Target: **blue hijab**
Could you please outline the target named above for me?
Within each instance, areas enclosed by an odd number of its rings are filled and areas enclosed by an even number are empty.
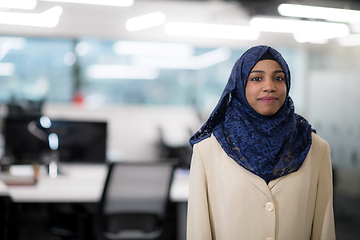
[[[190,140],[191,146],[209,137],[213,134],[227,155],[247,170],[257,175],[263,179],[268,183],[272,180],[296,171],[300,168],[306,157],[311,146],[312,140],[311,134],[313,130],[307,120],[294,112],[294,107],[292,99],[289,95],[290,85],[290,72],[287,64],[279,52],[268,46],[259,45],[249,49],[238,59],[233,68],[227,84],[217,105],[206,122],[197,133],[192,136]],[[245,95],[245,89],[248,77],[251,70],[255,65],[264,55],[269,53],[278,62],[285,74],[287,89],[287,96],[283,105],[274,115],[268,116],[262,115],[256,112],[249,104]]]

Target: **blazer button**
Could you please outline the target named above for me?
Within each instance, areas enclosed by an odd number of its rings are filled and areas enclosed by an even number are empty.
[[[274,204],[270,202],[267,202],[265,205],[265,209],[270,212],[272,212],[274,209]]]

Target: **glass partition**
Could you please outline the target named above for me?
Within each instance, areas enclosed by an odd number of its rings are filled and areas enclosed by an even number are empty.
[[[51,102],[70,103],[74,102],[90,106],[97,107],[108,105],[173,105],[201,107],[204,111],[210,111],[216,104],[227,81],[234,63],[246,49],[232,49],[224,47],[212,48],[199,47],[181,43],[166,43],[117,40],[83,39],[76,40],[66,39],[7,37],[0,37],[0,102],[6,103],[12,100],[25,100]],[[281,48],[280,51],[290,63],[293,59],[294,51],[288,48]]]
[[[68,39],[47,39],[33,38],[11,37],[0,37],[0,101],[4,103],[14,100],[32,100],[30,101],[44,100],[54,102],[67,102],[71,101],[73,93],[73,70],[71,60],[71,54],[73,51],[73,41]]]

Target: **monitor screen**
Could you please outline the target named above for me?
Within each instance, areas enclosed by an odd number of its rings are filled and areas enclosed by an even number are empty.
[[[5,118],[3,131],[5,143],[5,154],[12,157],[15,164],[28,164],[36,161],[40,161],[43,155],[54,150],[54,148],[51,149],[49,143],[49,135],[57,135],[58,143],[55,150],[58,152],[60,162],[78,162],[101,163],[106,162],[107,127],[107,122],[87,121],[63,120],[51,119],[51,126],[45,128],[40,124],[39,117],[24,117],[20,118]]]
[[[29,127],[37,124],[35,123],[39,121],[39,117],[22,116],[24,117],[16,117],[8,118],[4,119],[3,128],[3,133],[5,145],[5,154],[11,158],[15,164],[30,164],[35,161],[40,161],[41,155],[46,149],[50,150],[46,137],[43,139],[30,131],[29,132]]]
[[[107,122],[81,121],[57,120],[51,120],[52,123],[48,133],[56,133],[59,140],[58,152],[60,161],[65,162],[96,162],[98,163],[105,162],[106,158]]]

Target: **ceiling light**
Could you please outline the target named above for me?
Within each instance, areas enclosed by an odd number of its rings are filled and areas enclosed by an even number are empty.
[[[259,32],[251,28],[243,26],[229,25],[210,24],[198,23],[174,22],[168,22],[164,28],[165,33],[169,35],[183,36],[198,37],[211,38],[230,39],[255,40],[259,38],[260,34]]]
[[[142,66],[159,68],[172,69],[195,69],[196,63],[195,64],[195,59],[190,57],[182,58],[172,57],[150,56],[135,56],[131,58],[131,63],[138,66]]]
[[[360,33],[360,24],[350,24],[350,28],[352,33]]]
[[[321,24],[318,26],[302,31],[298,31],[294,33],[294,36],[295,40],[301,43],[303,42],[307,42],[322,41],[326,39],[336,38],[345,36],[349,34],[350,32],[349,27],[345,24],[340,24],[331,23],[327,24]]]
[[[294,33],[294,37],[296,41],[300,43],[307,42],[323,42],[328,39],[341,37],[345,36],[349,34],[349,31],[336,31],[336,30],[333,32],[329,31],[323,32],[300,32]]]
[[[338,43],[342,46],[359,46],[360,44],[360,34],[353,34],[343,37],[337,39]]]
[[[187,69],[196,70],[206,68],[219,63],[225,61],[229,59],[231,55],[231,51],[227,48],[223,47],[224,48],[219,48],[208,52],[199,56],[192,56],[179,58],[173,57],[149,56],[136,56],[131,59],[132,64],[142,66],[161,68],[176,69]]]
[[[134,66],[116,65],[93,65],[87,68],[87,74],[90,78],[97,79],[145,79],[152,80],[158,78],[159,74],[159,70],[155,68],[147,67]]]
[[[256,17],[250,20],[250,26],[255,28],[260,31],[271,32],[294,33],[294,37],[296,41],[301,42],[306,42],[317,41],[332,38],[340,37],[348,35],[351,32],[347,24],[339,23],[334,23],[313,21],[309,21],[288,19],[274,18]]]
[[[37,4],[37,1],[35,0],[1,0],[0,3],[0,8],[7,8],[22,9],[31,10],[35,8]]]
[[[229,59],[231,56],[231,51],[227,48],[223,47],[208,52],[201,55],[197,57],[197,62],[196,67],[197,69],[201,69],[209,67],[225,61]]]
[[[329,39],[319,39],[321,40],[316,40],[310,41],[310,43],[315,44],[325,44],[329,42]]]
[[[136,17],[128,19],[125,24],[125,28],[129,31],[137,31],[157,26],[164,24],[165,22],[166,17],[164,13],[160,12],[156,12],[152,13]]]
[[[132,6],[134,2],[134,0],[38,0],[41,1],[60,2],[69,3],[88,4],[98,5],[113,6],[122,6],[120,7]]]
[[[185,57],[193,55],[195,50],[193,46],[189,44],[173,43],[152,42],[136,41],[118,41],[114,43],[113,48],[114,52],[120,55],[143,55],[164,56],[168,56]]]
[[[278,7],[278,12],[283,16],[296,17],[307,18],[322,19],[330,21],[347,22],[360,22],[360,11],[354,10],[336,8],[332,8],[313,6],[302,5],[292,4],[280,4]]]
[[[58,24],[60,19],[59,18],[62,13],[63,9],[59,6],[56,6],[39,14],[31,13],[6,12],[0,12],[0,24],[19,25],[25,26],[48,27],[54,27]]]
[[[298,26],[298,25],[302,24],[301,21],[295,20],[291,20],[275,18],[255,17],[250,20],[249,25],[254,28],[260,31],[271,32],[275,32],[292,33],[297,30]]]
[[[331,23],[327,22],[311,21],[299,20],[279,18],[259,17],[255,17],[250,20],[250,26],[255,28],[260,31],[269,32],[295,33],[295,32],[318,31],[327,31],[340,29],[344,30],[349,30],[349,28],[346,24],[340,23]]]

